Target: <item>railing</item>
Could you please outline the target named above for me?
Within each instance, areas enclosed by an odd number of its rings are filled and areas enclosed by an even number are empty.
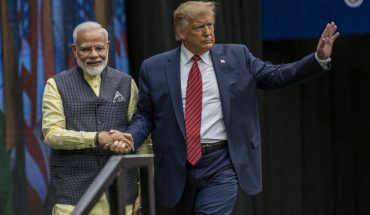
[[[123,188],[124,182],[124,178],[121,170],[124,167],[140,167],[141,192],[142,204],[142,213],[145,214],[155,215],[154,184],[154,155],[150,154],[142,154],[138,155],[118,155],[112,156],[81,198],[75,207],[72,215],[87,215],[91,210],[102,195],[116,179],[117,191],[117,201],[112,205],[117,205],[117,214],[121,214],[125,215],[125,192]]]

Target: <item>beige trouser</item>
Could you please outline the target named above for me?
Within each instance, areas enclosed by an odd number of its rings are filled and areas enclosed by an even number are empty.
[[[105,195],[105,193],[99,200],[89,214],[90,215],[110,215],[109,204]],[[74,206],[72,205],[61,204],[57,204],[55,205],[54,205],[52,214],[55,215],[70,215],[74,209]],[[132,213],[132,205],[127,205],[126,208],[126,215],[131,215]]]
[[[89,215],[110,215],[109,204],[105,195],[105,193],[99,200],[91,211]],[[75,207],[72,205],[60,204],[56,204],[55,206],[54,204],[52,215],[70,215]],[[152,144],[150,138],[148,138],[144,143],[137,151],[138,154],[147,154],[152,153]],[[133,205],[131,204],[126,206],[126,215],[130,215],[133,214]]]

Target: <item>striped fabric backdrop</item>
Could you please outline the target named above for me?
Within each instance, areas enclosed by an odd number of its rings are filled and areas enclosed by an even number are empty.
[[[128,73],[129,69],[128,59],[127,54],[127,46],[126,21],[126,17],[121,15],[126,13],[125,12],[125,1],[123,0],[116,0],[114,3],[114,11],[112,27],[114,32],[110,34],[113,36],[113,40],[114,50],[114,55],[115,65],[118,70]]]
[[[72,33],[75,26],[84,21],[97,21],[110,31],[111,51],[112,55],[109,64],[117,69],[128,72],[125,7],[125,0],[104,1],[82,0],[0,0],[0,15],[0,113],[0,214],[45,214],[47,210],[48,185],[49,181],[49,147],[44,144],[41,129],[42,112],[41,108],[43,91],[46,80],[55,74],[75,65],[71,47],[73,42]]]
[[[0,176],[1,174],[0,181],[0,214],[11,214],[11,175],[10,170],[9,157],[5,145],[5,141],[4,134],[5,130],[4,107],[4,69],[3,46],[3,34],[2,27],[0,24]],[[0,15],[2,12],[0,10]]]

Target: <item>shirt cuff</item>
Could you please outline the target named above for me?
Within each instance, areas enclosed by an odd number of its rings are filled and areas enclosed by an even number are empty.
[[[315,58],[320,65],[322,67],[326,70],[330,69],[329,68],[330,62],[331,64],[331,59],[330,57],[324,60],[319,59],[317,55],[317,52],[315,52]]]

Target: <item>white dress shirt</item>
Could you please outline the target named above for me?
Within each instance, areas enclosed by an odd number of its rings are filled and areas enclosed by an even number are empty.
[[[203,89],[202,90],[202,107],[201,130],[201,143],[210,143],[217,142],[223,140],[227,140],[221,105],[219,90],[215,72],[209,51],[199,56],[202,59],[198,61],[198,65],[201,72]],[[193,58],[193,54],[182,44],[181,49],[180,64],[181,87],[183,110],[185,114],[187,80],[188,80],[189,73],[193,63],[192,56]]]

